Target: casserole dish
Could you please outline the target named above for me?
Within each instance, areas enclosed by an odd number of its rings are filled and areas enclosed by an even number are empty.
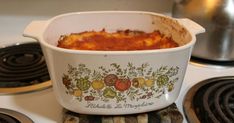
[[[49,71],[53,85],[53,89],[57,99],[60,104],[67,109],[76,112],[86,114],[92,114],[113,115],[139,113],[163,108],[173,103],[177,98],[179,94],[193,46],[196,39],[194,35],[206,31],[202,27],[188,19],[174,19],[157,13],[136,11],[101,11],[97,12],[85,12],[71,13],[60,15],[45,21],[34,21],[27,26],[24,32],[24,36],[30,37],[38,40],[41,45]],[[163,34],[171,38],[181,46],[167,49],[153,50],[129,51],[99,51],[77,50],[65,49],[57,47],[58,40],[61,35],[92,30],[99,31],[104,29],[109,32],[128,29],[133,30],[138,30],[146,32],[151,32],[155,30],[159,30]]]

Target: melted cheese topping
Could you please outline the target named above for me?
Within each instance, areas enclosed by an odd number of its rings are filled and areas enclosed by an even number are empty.
[[[155,31],[151,33],[147,33],[139,31],[129,31],[131,30],[118,31],[113,33],[109,33],[104,30],[100,31],[87,31],[79,33],[73,33],[69,35],[65,35],[61,36],[58,42],[58,47],[69,49],[82,50],[87,50],[108,51],[119,51],[140,50],[148,50],[159,49],[177,47],[179,45],[170,38],[166,37],[159,32],[160,31]]]

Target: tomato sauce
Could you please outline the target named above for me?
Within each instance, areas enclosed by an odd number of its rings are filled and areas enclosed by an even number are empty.
[[[141,31],[121,30],[116,32],[110,33],[106,32],[104,29],[101,31],[87,31],[79,33],[73,33],[69,35],[65,35],[61,36],[58,42],[58,47],[69,49],[82,50],[86,50],[107,51],[121,51],[142,50],[150,50],[168,48],[178,47],[179,45],[174,41],[170,38],[163,35],[158,31],[154,31],[150,33],[146,33]]]

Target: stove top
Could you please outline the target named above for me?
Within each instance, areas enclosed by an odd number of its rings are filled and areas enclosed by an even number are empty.
[[[110,116],[92,115],[88,115],[75,113],[64,109],[63,113],[64,119],[63,118],[63,123],[105,123],[182,123],[183,121],[183,117],[179,110],[178,109],[175,103],[163,109],[150,112],[142,113],[138,114],[115,116]]]
[[[50,79],[49,75],[43,54],[40,47],[38,43],[23,43],[25,44],[15,45],[3,48],[0,49],[0,94],[19,93],[40,89],[46,88],[51,85],[49,81]]]
[[[150,0],[144,3],[151,3],[149,4],[142,4],[142,0],[130,0],[124,1],[108,0],[102,0],[95,3],[94,1],[80,0],[76,1],[72,0],[69,5],[69,2],[60,0],[58,1],[54,0],[46,1],[30,1],[4,0],[4,4],[0,4],[0,19],[2,23],[0,25],[0,48],[4,48],[5,46],[9,46],[9,44],[19,44],[31,42],[32,40],[22,36],[22,32],[29,23],[34,20],[43,20],[59,14],[70,12],[80,11],[95,10],[109,10],[119,6],[115,9],[126,10],[132,9],[139,10],[147,10],[160,12],[170,14],[173,2],[174,1],[156,0]],[[43,90],[29,93],[17,94],[9,94],[0,95],[0,108],[11,109],[20,112],[24,114],[30,118],[36,123],[58,123],[62,121],[63,108],[57,101],[52,88],[47,89],[43,89]],[[213,77],[228,76],[234,76],[234,67],[226,67],[223,69],[217,69],[214,67],[204,67],[204,65],[195,65],[190,62],[188,66],[178,99],[175,102],[180,112],[184,115],[183,106],[183,102],[185,95],[190,88],[194,85],[199,82]],[[52,86],[50,81],[45,82],[36,84],[42,86],[42,88]],[[39,89],[40,90],[40,86],[29,85],[32,90],[28,89],[26,92]],[[19,87],[11,89],[13,93],[18,89],[21,90],[25,90],[25,87]],[[5,89],[9,90],[9,88],[1,88],[5,94]],[[184,116],[183,123],[188,123]],[[154,2],[162,4],[150,4]],[[108,5],[107,2],[112,3]],[[62,5],[62,9],[60,9]]]
[[[153,123],[157,122],[161,123],[181,123],[183,122],[183,118],[182,114],[178,109],[175,103],[174,103],[169,106],[163,109],[158,110],[144,113],[125,115],[113,115],[115,116],[109,115],[93,115],[81,114],[77,113],[64,109],[63,110],[63,120],[60,122],[67,123]],[[35,123],[30,118],[23,114],[19,112],[13,110],[2,108],[0,108],[0,123]]]
[[[61,122],[62,120],[62,113],[63,108],[58,103],[53,93],[52,88],[48,89],[44,89],[46,90],[39,91],[32,93],[27,93],[16,95],[1,95],[0,97],[0,101],[1,103],[0,108],[5,108],[15,110],[20,112],[31,118],[35,123],[41,123],[39,122],[48,123],[52,123]],[[183,113],[182,102],[184,99],[184,94],[186,94],[188,89],[198,82],[205,80],[208,78],[220,76],[234,75],[234,70],[232,67],[224,69],[216,69],[203,67],[195,66],[191,64],[189,64],[186,72],[185,77],[181,91],[179,96],[176,102],[175,102],[178,107],[179,112],[183,114],[186,112],[185,109]],[[26,57],[30,57],[25,61],[31,60],[32,55],[26,55]],[[49,80],[48,84],[46,85],[47,87],[52,85],[51,84]],[[185,118],[182,123],[186,123],[187,121]],[[153,118],[157,117],[159,116],[153,114]],[[194,116],[187,116],[187,113],[186,116],[191,118]],[[69,119],[70,118],[66,119],[69,121],[73,118]],[[75,114],[73,113],[68,113],[67,111],[67,114]],[[13,88],[12,90],[16,90],[18,89]],[[152,115],[148,115],[146,116],[151,117]],[[16,87],[19,88],[25,88],[23,87]],[[41,83],[39,83],[35,85],[39,85]],[[35,86],[33,85],[28,85],[31,86]],[[41,87],[44,88],[45,86]]]
[[[205,80],[200,82],[191,88],[190,89],[186,95],[184,101],[184,108],[185,114],[189,122],[199,123],[200,122],[215,122],[213,123],[219,122],[223,122],[230,123],[234,122],[234,89],[233,91],[234,85],[234,76],[226,76],[224,77],[218,77]]]
[[[192,56],[190,60],[190,63],[194,65],[196,65],[201,67],[216,68],[214,69],[219,68],[225,68],[234,67],[234,61],[216,61],[210,60],[199,58]]]
[[[13,73],[18,75],[14,77],[9,74],[9,83],[3,84],[0,82],[0,94],[4,94],[21,93],[34,91],[44,89],[52,86],[49,80],[48,75],[43,55],[40,48],[39,44],[34,42],[30,42],[28,43],[22,43],[18,45],[13,45],[9,47],[1,48],[5,50],[0,52],[1,60],[2,65],[0,70],[0,80],[1,78],[6,79],[1,73],[5,73],[5,71],[2,72],[1,70],[8,68],[13,69]],[[91,120],[95,120],[100,121],[103,117],[98,116],[81,115],[76,113],[65,110],[62,116],[62,107],[58,103],[55,98],[52,92],[52,89],[47,89],[43,91],[38,91],[35,93],[30,93],[10,96],[6,95],[6,96],[0,95],[0,101],[1,103],[0,108],[16,109],[33,119],[36,122],[47,121],[50,123],[62,121],[61,117],[65,117],[64,119],[64,123],[79,119],[80,121],[80,116],[85,119],[90,118]],[[182,88],[181,93],[178,99],[175,103],[178,105],[178,109],[174,110],[165,109],[170,112],[165,112],[164,108],[164,113],[160,114],[158,111],[141,114],[130,115],[126,117],[124,116],[120,116],[116,118],[116,116],[112,116],[111,119],[113,120],[124,119],[125,122],[129,122],[138,120],[137,117],[144,116],[150,123],[152,120],[159,120],[166,121],[170,120],[176,121],[172,118],[179,118],[178,121],[182,122],[180,117],[182,116],[181,114],[185,113],[188,120],[189,122],[191,117],[193,122],[197,120],[193,119],[197,117],[191,116],[185,112],[191,111],[191,108],[187,109],[190,111],[182,110],[181,106],[184,95],[182,94],[186,93],[186,89],[190,87],[189,86],[211,77],[230,75],[234,75],[234,69],[231,67],[227,67],[224,69],[218,69],[196,66],[189,64],[188,68]],[[11,82],[13,83],[17,81],[22,82],[17,88],[15,85],[11,86]],[[209,103],[205,105],[210,105],[214,107],[217,105],[212,102],[207,102]],[[34,80],[31,76],[39,76],[39,79]],[[29,70],[21,70],[20,67],[27,67]],[[30,76],[26,75],[26,77],[21,77],[29,71],[29,72]],[[170,113],[177,117],[171,117],[167,114],[171,114]],[[36,70],[36,74],[29,69],[32,68],[32,70]],[[6,116],[3,113],[3,117],[13,117],[11,116]],[[226,105],[232,105],[229,101]],[[42,71],[42,73],[38,74],[37,71]],[[8,64],[12,67],[4,66]],[[10,54],[4,52],[9,51],[10,51]],[[232,115],[229,110],[227,113],[229,112],[230,116]],[[184,118],[183,123],[187,122]],[[203,112],[204,109],[198,109]],[[50,110],[43,111],[46,109],[52,109]],[[17,52],[13,52],[12,48]],[[200,98],[200,94],[196,97]],[[18,81],[13,79],[18,78]],[[111,117],[104,117],[108,119]],[[35,48],[38,51],[34,51]],[[209,95],[207,98],[209,101]],[[218,113],[219,109],[216,110]],[[40,114],[42,116],[40,119]],[[23,53],[19,52],[23,51]],[[6,87],[3,85],[7,85]],[[233,94],[231,93],[229,96]],[[230,109],[231,111],[234,109]],[[39,53],[36,52],[39,51]],[[223,105],[220,106],[223,107]]]
[[[7,109],[1,108],[0,109],[0,123],[33,123],[33,122],[30,118],[23,114],[19,112]]]

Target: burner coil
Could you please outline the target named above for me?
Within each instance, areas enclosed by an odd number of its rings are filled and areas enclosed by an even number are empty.
[[[30,43],[26,44],[16,45],[0,49],[0,87],[15,87],[26,86],[40,83],[49,80],[49,75],[45,61],[45,60],[40,47],[39,44],[35,43]]]

